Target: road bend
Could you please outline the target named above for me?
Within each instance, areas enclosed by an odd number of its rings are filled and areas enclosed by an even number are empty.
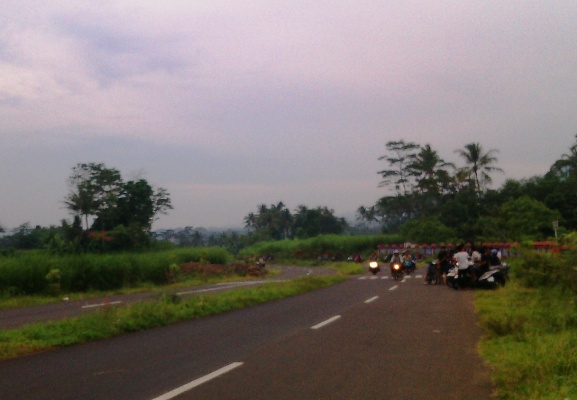
[[[473,291],[453,291],[447,287],[423,285],[423,279],[418,273],[399,282],[384,276],[356,277],[337,285],[287,299],[217,316],[87,344],[0,362],[0,398],[4,400],[17,399],[116,399],[163,400],[180,399],[489,399],[492,389],[489,371],[477,354],[476,345],[482,333],[477,324],[472,304]]]

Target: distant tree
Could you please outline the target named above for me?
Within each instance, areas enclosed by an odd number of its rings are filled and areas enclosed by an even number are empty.
[[[375,206],[368,207],[368,208],[364,206],[361,206],[357,209],[356,214],[356,220],[359,221],[363,221],[370,224],[374,222],[378,222],[379,220]]]
[[[292,218],[291,214],[282,201],[276,204],[272,204],[269,208],[266,204],[262,204],[257,207],[258,210],[256,214],[251,212],[244,219],[245,228],[253,235],[261,238],[261,240],[278,240],[287,238],[292,236]]]
[[[314,209],[310,209],[303,205],[300,205],[297,209],[294,216],[294,225],[293,229],[297,238],[308,238],[317,236],[323,234],[339,234],[343,232],[348,225],[344,219],[345,218],[339,218],[334,215],[334,210],[329,209],[326,207],[318,207]]]
[[[577,175],[577,143],[570,147],[570,152],[567,154],[563,154],[561,158],[554,163],[550,169],[550,173],[554,174],[564,180],[567,180],[569,177]],[[577,134],[576,137],[577,140]]]
[[[42,249],[46,246],[51,235],[53,235],[55,231],[55,227],[45,228],[37,225],[36,227],[32,228],[28,222],[22,224],[11,232],[11,234],[3,237],[0,241],[0,248],[8,248],[24,250],[37,249]]]
[[[489,184],[493,181],[490,175],[491,172],[503,172],[502,168],[494,167],[493,164],[498,161],[495,155],[493,155],[499,151],[493,149],[484,153],[482,146],[478,143],[471,143],[464,146],[464,149],[454,150],[465,159],[466,165],[464,169],[467,173],[475,191],[479,193]]]
[[[119,170],[106,168],[104,164],[88,163],[82,163],[75,166],[69,179],[70,192],[65,199],[65,203],[68,209],[75,215],[77,215],[84,219],[85,229],[89,230],[89,217],[95,216],[102,211],[112,207],[115,202],[121,186],[121,176]]]
[[[383,179],[378,186],[386,186],[392,184],[394,184],[396,190],[405,195],[409,192],[409,179],[410,175],[407,166],[415,157],[415,152],[419,149],[420,145],[410,142],[406,143],[403,139],[398,141],[390,141],[386,144],[387,154],[378,158],[378,160],[386,160],[389,164],[391,168],[378,171],[378,173]]]
[[[98,217],[95,221],[93,225],[96,229],[103,230],[109,230],[114,228],[119,225],[126,226],[139,227],[148,232],[150,229],[154,218],[157,213],[166,213],[168,209],[172,208],[170,200],[165,190],[161,188],[156,193],[146,180],[142,179],[136,182],[132,181],[124,183],[120,183],[120,189],[116,199],[116,203],[98,213]]]
[[[108,168],[103,164],[90,163],[76,165],[69,180],[70,190],[65,199],[65,204],[78,221],[84,220],[85,231],[108,231],[110,234],[96,236],[93,232],[87,235],[77,235],[73,242],[80,246],[96,246],[98,250],[115,249],[121,249],[125,246],[132,246],[137,242],[139,246],[148,242],[148,235],[155,217],[158,213],[165,214],[172,206],[168,192],[163,188],[155,189],[150,186],[146,180],[124,182],[119,171],[112,168]],[[63,230],[70,233],[76,232],[76,229],[63,225]],[[90,225],[90,218],[94,219]]]

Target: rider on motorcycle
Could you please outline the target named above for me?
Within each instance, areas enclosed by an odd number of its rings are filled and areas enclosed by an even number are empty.
[[[396,264],[402,265],[402,258],[400,255],[399,250],[394,250],[393,255],[390,260],[391,275],[393,272],[393,265]]]
[[[405,251],[402,258],[403,264],[403,268],[405,272],[409,273],[415,270],[415,264],[413,260],[409,251]]]

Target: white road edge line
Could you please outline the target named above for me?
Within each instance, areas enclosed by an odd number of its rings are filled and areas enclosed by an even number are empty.
[[[87,305],[80,307],[84,309],[87,308],[92,308],[101,307],[109,305],[119,304],[123,302],[120,301],[115,301],[111,302],[107,302],[98,304]]]
[[[399,286],[395,285],[388,290],[391,291],[392,291],[397,289],[398,287]]]
[[[153,399],[154,400],[169,400],[179,395],[213,379],[230,371],[244,364],[241,362],[235,362],[226,366],[204,376],[180,387],[173,390]]]
[[[339,315],[337,315],[322,322],[318,324],[311,327],[311,329],[319,329],[326,325],[331,323],[337,320],[342,317]]]

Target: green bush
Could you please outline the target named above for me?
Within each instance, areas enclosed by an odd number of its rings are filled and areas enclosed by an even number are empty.
[[[566,251],[559,253],[542,253],[531,250],[525,250],[520,252],[520,258],[514,269],[515,276],[519,279],[521,283],[528,287],[557,287],[577,293],[577,263],[576,261],[577,251]]]

